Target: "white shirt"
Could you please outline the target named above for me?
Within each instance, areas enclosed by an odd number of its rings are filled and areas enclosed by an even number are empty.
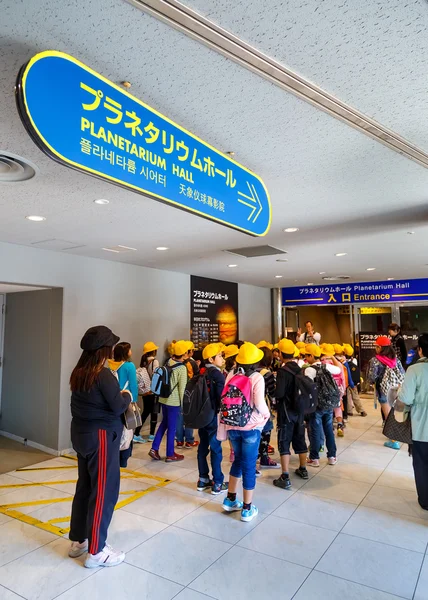
[[[317,374],[317,370],[314,366],[320,366],[322,365],[321,361],[317,360],[312,366],[305,367],[304,374],[311,378],[313,380],[315,380]],[[326,364],[327,369],[333,376],[336,375],[340,375],[341,373],[341,368],[337,366],[328,364]]]
[[[321,338],[321,333],[316,332],[315,331],[313,335],[311,335],[307,332],[306,332],[301,335],[300,336],[298,341],[306,343],[315,343],[319,346]],[[313,339],[313,341],[309,340]]]

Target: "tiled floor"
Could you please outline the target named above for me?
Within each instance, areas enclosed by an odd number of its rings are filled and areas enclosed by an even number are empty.
[[[0,513],[0,600],[83,600],[105,600],[125,598],[129,600],[193,600],[239,598],[260,600],[269,594],[282,600],[391,600],[395,599],[428,600],[428,513],[418,508],[411,464],[406,448],[396,451],[384,448],[378,412],[366,400],[369,417],[351,417],[344,438],[338,440],[339,463],[331,468],[322,457],[320,469],[311,469],[309,482],[293,478],[293,491],[279,490],[271,484],[278,470],[265,470],[257,483],[255,501],[260,511],[258,519],[248,524],[241,523],[238,514],[222,513],[222,498],[196,492],[197,469],[196,450],[185,450],[186,460],[179,464],[154,463],[147,457],[148,445],[140,445],[135,450],[128,468],[145,476],[122,479],[121,492],[154,490],[115,512],[108,541],[127,552],[126,563],[117,568],[94,571],[84,569],[81,560],[68,559],[69,540]],[[43,521],[58,520],[69,515],[76,471],[74,463],[64,457],[36,465],[49,470],[16,471],[0,476],[0,505],[25,503],[18,509],[27,516]],[[172,480],[166,487],[157,486],[153,476]],[[225,472],[229,467],[227,446],[225,447]],[[25,484],[21,487],[1,487]]]

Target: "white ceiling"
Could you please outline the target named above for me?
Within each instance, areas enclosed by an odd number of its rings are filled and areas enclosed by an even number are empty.
[[[24,183],[0,185],[0,241],[63,250],[67,252],[267,286],[320,282],[320,273],[349,275],[356,280],[428,276],[428,170],[405,158],[120,0],[71,0],[59,8],[57,0],[2,0],[0,96],[0,149],[26,157],[35,163],[40,171],[34,179]],[[272,197],[273,217],[271,232],[263,239],[252,238],[58,165],[38,151],[20,123],[14,103],[13,87],[19,67],[38,51],[52,48],[70,53],[116,83],[126,79],[132,82],[132,93],[221,150],[234,150],[236,159],[262,176]],[[428,70],[428,5],[425,1],[391,2],[328,0],[306,0],[298,3],[293,0],[186,0],[188,4],[274,58],[428,151],[428,96],[425,83]],[[288,251],[288,263],[276,263],[275,258],[243,259],[224,254],[222,249],[267,243]],[[100,248],[120,244],[137,248],[137,252],[113,255]],[[41,224],[24,220],[27,214],[40,214],[48,218]],[[301,228],[297,234],[286,234],[281,230],[292,225]],[[109,198],[109,206],[94,205],[96,198]],[[170,246],[170,252],[156,252],[155,247]],[[348,252],[348,256],[335,258],[337,252]],[[237,269],[228,269],[228,263],[239,264]]]

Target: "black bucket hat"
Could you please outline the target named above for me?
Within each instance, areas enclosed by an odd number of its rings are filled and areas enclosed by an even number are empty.
[[[112,347],[121,339],[113,333],[107,326],[95,326],[87,330],[82,339],[80,345],[81,349],[87,351],[95,351],[103,347]]]

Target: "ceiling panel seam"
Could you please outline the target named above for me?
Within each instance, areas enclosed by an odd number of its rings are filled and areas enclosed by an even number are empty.
[[[393,150],[425,167],[428,167],[428,154],[395,132],[360,112],[284,66],[233,34],[176,0],[125,0],[130,4],[171,26],[278,86],[284,90],[302,99]]]

